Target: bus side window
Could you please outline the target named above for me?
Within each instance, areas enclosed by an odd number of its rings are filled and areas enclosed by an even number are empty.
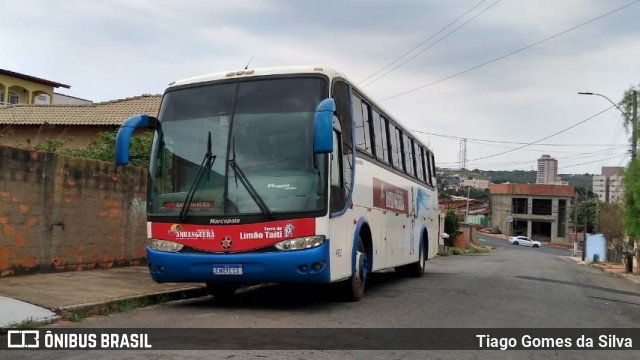
[[[374,137],[375,151],[376,158],[384,163],[389,164],[389,153],[387,135],[387,128],[386,119],[379,114],[376,110],[372,110],[372,121]]]
[[[436,175],[435,157],[431,152],[429,155],[431,160],[432,172],[434,179]],[[431,184],[434,185],[433,179],[431,179]]]
[[[343,157],[342,154],[342,141],[340,133],[334,129],[333,136],[334,148],[331,154],[330,177],[330,186],[331,190],[330,195],[330,209],[331,213],[341,211],[344,207],[346,198],[347,190],[344,185],[343,163],[342,162]]]
[[[424,172],[423,157],[422,153],[423,151],[422,147],[418,145],[418,144],[414,142],[414,152],[415,156],[416,172],[418,179],[419,180],[423,182],[426,181]]]
[[[389,124],[389,130],[390,134],[389,141],[389,145],[391,152],[392,166],[397,169],[403,170],[403,167],[401,135],[400,129],[390,123]]]
[[[415,176],[414,158],[413,149],[413,141],[405,132],[403,135],[403,149],[405,168],[406,173],[411,176]]]
[[[368,104],[356,95],[353,95],[353,100],[352,105],[354,122],[355,122],[356,147],[361,149],[369,154],[373,154],[372,145],[372,141],[369,111]]]
[[[427,183],[431,186],[433,186],[433,178],[434,174],[432,173],[433,169],[432,165],[431,167],[432,160],[428,151],[424,151],[426,170],[427,179]]]

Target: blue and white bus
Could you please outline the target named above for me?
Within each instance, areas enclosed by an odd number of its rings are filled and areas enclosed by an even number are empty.
[[[341,283],[343,294],[355,301],[363,296],[368,273],[390,269],[406,275],[419,277],[424,274],[426,261],[435,255],[438,247],[439,217],[433,153],[387,112],[339,72],[326,67],[280,67],[233,71],[191,78],[171,83],[164,94],[158,117],[137,115],[127,119],[119,130],[116,142],[116,164],[127,165],[129,139],[136,127],[151,127],[155,131],[149,167],[147,215],[147,259],[152,278],[158,282],[204,282],[215,297],[232,296],[240,286],[259,283]]]

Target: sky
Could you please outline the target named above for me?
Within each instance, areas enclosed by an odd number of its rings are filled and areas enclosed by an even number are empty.
[[[547,153],[558,160],[559,174],[599,174],[602,166],[625,166],[629,160],[629,139],[619,110],[608,101],[619,102],[627,90],[640,84],[640,0],[316,0],[185,0],[177,1],[155,0],[2,0],[0,8],[0,68],[71,85],[71,89],[57,88],[56,92],[97,102],[148,94],[161,94],[170,82],[198,75],[267,66],[310,65],[330,66],[346,74],[354,83],[433,150],[438,168],[461,168],[461,148],[466,142],[466,168],[486,170],[536,170],[538,158]],[[577,92],[593,92],[603,96],[581,95]]]

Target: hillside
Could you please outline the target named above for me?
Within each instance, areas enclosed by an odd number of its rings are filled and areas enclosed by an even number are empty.
[[[465,178],[488,179],[493,183],[519,183],[534,184],[536,180],[536,171],[515,170],[511,171],[488,171],[475,169],[474,171],[466,170],[438,169],[438,176],[441,178],[452,176],[458,176],[461,178]],[[568,181],[570,185],[577,187],[585,188],[588,190],[592,190],[592,174],[559,174],[560,178]]]

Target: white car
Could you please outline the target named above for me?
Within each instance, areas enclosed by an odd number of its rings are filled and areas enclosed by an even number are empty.
[[[514,245],[518,245],[537,248],[542,247],[542,243],[525,236],[517,236],[513,237],[510,237],[508,241],[510,243]]]

